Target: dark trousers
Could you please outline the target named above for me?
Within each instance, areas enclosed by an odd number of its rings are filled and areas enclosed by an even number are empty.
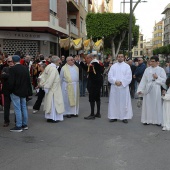
[[[11,101],[10,94],[4,94],[4,121],[5,123],[9,123],[10,122],[9,118],[10,112],[10,107]]]
[[[99,102],[100,102],[101,89],[102,85],[102,81],[100,82],[98,82],[94,84],[93,82],[89,81],[88,82],[87,87],[89,94],[89,102],[96,102],[94,101]]]
[[[43,91],[42,88],[40,88],[38,93],[38,97],[33,107],[34,110],[39,110],[43,99],[45,95],[44,89]]]
[[[133,99],[135,95],[135,81],[133,81],[129,84],[130,94]]]

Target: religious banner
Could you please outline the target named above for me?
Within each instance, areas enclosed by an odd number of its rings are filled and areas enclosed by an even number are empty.
[[[93,40],[91,39],[92,38],[88,39],[83,42],[84,50],[86,52],[92,49],[94,44]]]
[[[65,38],[67,39],[59,39],[60,48],[64,48],[64,50],[68,50],[70,47],[70,38]]]
[[[74,39],[76,40],[71,39],[70,44],[70,49],[72,47],[76,50],[80,50],[82,47],[82,41],[83,43],[82,38],[78,38],[80,39]]]
[[[104,45],[103,39],[98,40],[96,43],[94,43],[93,49],[96,51],[101,51],[99,50],[103,49]]]

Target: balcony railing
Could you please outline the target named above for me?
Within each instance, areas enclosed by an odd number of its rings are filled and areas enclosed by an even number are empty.
[[[72,33],[78,36],[78,29],[74,23],[70,21],[70,33]]]

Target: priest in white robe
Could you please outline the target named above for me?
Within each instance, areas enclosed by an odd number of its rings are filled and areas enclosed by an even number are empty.
[[[63,95],[64,103],[65,110],[64,115],[68,117],[69,118],[71,118],[71,116],[77,117],[79,113],[79,72],[78,68],[74,63],[73,57],[67,57],[66,62],[67,62],[62,68],[60,74],[61,83],[62,91]]]
[[[51,64],[50,64],[44,69],[42,80],[41,79],[40,84],[43,88],[45,92],[44,107],[45,115],[46,120],[47,118],[47,122],[56,122],[63,121],[63,116],[64,108],[63,97],[61,88],[60,79],[58,71],[56,67],[60,61],[60,58],[57,56],[52,56],[51,60]]]
[[[112,65],[108,74],[108,80],[111,84],[111,88],[110,92],[108,110],[108,117],[110,120],[110,122],[116,122],[118,118],[120,121],[121,119],[124,123],[128,123],[128,119],[132,119],[133,115],[132,109],[131,100],[129,89],[129,84],[130,84],[132,79],[132,75],[131,70],[129,65],[124,62],[124,55],[122,54],[118,54],[117,61],[118,59],[118,62]]]
[[[138,87],[137,92],[138,94],[143,95],[143,99],[142,112],[141,121],[144,125],[153,124],[161,125],[162,124],[163,116],[163,112],[161,94],[161,86],[165,88],[166,88],[165,84],[166,80],[166,74],[163,68],[162,68],[158,66],[159,58],[154,56],[150,58],[150,64],[151,66],[146,69],[143,76],[141,81]]]

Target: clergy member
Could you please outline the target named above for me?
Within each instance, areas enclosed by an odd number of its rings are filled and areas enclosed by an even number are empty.
[[[63,97],[61,89],[60,80],[59,74],[56,68],[57,65],[58,67],[58,62],[60,62],[60,58],[57,56],[52,56],[51,60],[51,64],[48,65],[45,69],[41,78],[40,84],[44,89],[45,93],[44,108],[45,113],[45,117],[47,120],[47,122],[51,122],[55,123],[61,121],[63,121],[63,116],[64,108]]]
[[[153,124],[161,125],[162,124],[163,114],[162,102],[161,95],[161,85],[163,88],[167,88],[165,86],[166,78],[166,74],[163,68],[162,68],[158,66],[159,58],[154,56],[150,58],[150,64],[151,66],[146,69],[143,76],[141,81],[138,87],[137,93],[139,94],[143,94],[143,99],[142,112],[141,121],[144,125]]]
[[[132,79],[132,75],[131,70],[129,65],[124,62],[124,55],[122,54],[118,54],[117,61],[118,59],[118,62],[111,66],[110,70],[108,74],[108,80],[111,84],[111,88],[110,92],[108,110],[108,117],[110,120],[110,122],[116,122],[118,118],[120,121],[121,119],[124,123],[128,123],[128,119],[132,119],[133,113],[132,111],[131,100],[129,89],[129,84],[130,84]]]
[[[74,63],[73,57],[67,57],[66,62],[66,63],[62,68],[60,74],[61,83],[63,95],[65,111],[64,114],[65,116],[66,114],[67,118],[71,118],[71,116],[77,117],[79,113],[79,72],[78,68]]]

